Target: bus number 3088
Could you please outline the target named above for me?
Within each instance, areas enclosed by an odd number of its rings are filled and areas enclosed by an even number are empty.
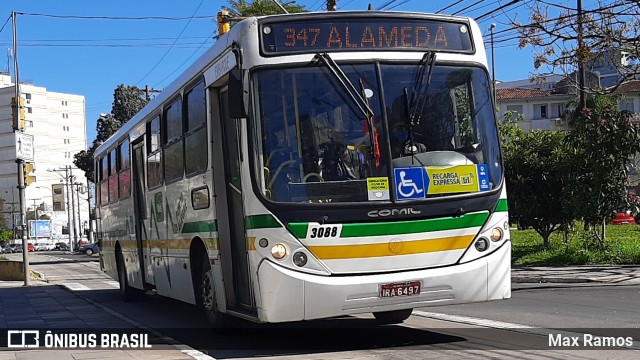
[[[319,227],[317,228],[312,228],[311,231],[310,238],[334,237],[338,236],[338,227]]]

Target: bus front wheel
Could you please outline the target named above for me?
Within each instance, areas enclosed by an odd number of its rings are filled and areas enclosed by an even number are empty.
[[[405,309],[401,310],[390,311],[380,312],[374,312],[373,314],[377,321],[381,324],[394,324],[401,323],[408,318],[412,314],[413,309]]]
[[[200,277],[199,299],[199,303],[206,319],[210,326],[214,329],[221,329],[223,326],[224,314],[218,311],[217,303],[215,293],[213,274],[209,260],[207,256],[203,256],[202,273]]]
[[[136,290],[130,286],[129,287],[127,276],[126,269],[123,256],[121,250],[118,250],[116,257],[117,269],[119,286],[120,296],[123,301],[127,302],[134,301],[137,297],[138,294]]]

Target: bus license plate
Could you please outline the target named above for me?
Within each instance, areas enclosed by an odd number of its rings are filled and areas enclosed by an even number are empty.
[[[411,282],[400,283],[388,284],[381,284],[379,296],[382,297],[409,296],[416,295],[420,294],[421,283],[418,281],[413,281]]]

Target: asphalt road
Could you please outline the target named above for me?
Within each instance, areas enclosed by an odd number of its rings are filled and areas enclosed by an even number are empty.
[[[515,288],[509,300],[468,305],[421,308],[402,325],[378,326],[370,315],[288,324],[253,324],[238,320],[232,322],[231,330],[221,334],[210,330],[195,307],[178,301],[157,297],[145,297],[137,302],[123,303],[118,296],[117,283],[99,270],[97,255],[38,253],[31,257],[32,269],[41,272],[51,283],[62,284],[90,302],[107,309],[115,316],[129,320],[133,327],[138,326],[154,329],[175,340],[214,358],[249,358],[256,357],[298,359],[356,359],[475,358],[547,358],[615,359],[638,358],[640,350],[600,350],[578,351],[548,347],[549,335],[564,334],[571,337],[573,329],[588,327],[592,334],[612,335],[611,331],[602,328],[621,328],[616,335],[633,337],[636,342],[640,339],[638,330],[640,287],[622,286],[607,286],[591,287],[558,285],[554,287]]]

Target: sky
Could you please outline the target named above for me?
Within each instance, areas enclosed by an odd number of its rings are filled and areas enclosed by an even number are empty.
[[[45,87],[50,91],[83,95],[86,101],[87,131],[87,143],[91,143],[96,137],[96,121],[101,113],[110,113],[113,99],[113,91],[119,84],[134,85],[143,88],[148,85],[154,89],[163,89],[214,43],[217,27],[214,19],[221,7],[230,5],[226,0],[85,0],[81,1],[63,0],[0,0],[0,33],[0,71],[13,71],[8,49],[12,47],[11,12],[22,13],[17,16],[18,60],[21,81]],[[489,26],[495,22],[494,35],[495,75],[497,80],[509,81],[529,78],[534,72],[531,48],[519,49],[512,30],[508,32],[508,18],[517,18],[526,23],[528,12],[522,1],[478,21],[484,34],[490,63]],[[338,10],[366,10],[370,2],[377,9],[400,11],[435,12],[448,7],[442,13],[477,17],[511,1],[509,0],[432,0],[337,0]],[[325,11],[325,0],[297,0],[310,11]],[[586,9],[592,1],[583,1]]]

